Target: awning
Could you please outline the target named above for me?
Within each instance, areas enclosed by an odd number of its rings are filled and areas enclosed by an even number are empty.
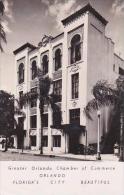
[[[51,126],[51,128],[58,129],[60,129],[64,131],[64,132],[69,134],[74,133],[80,133],[83,132],[84,134],[86,129],[84,128],[86,127],[78,124],[63,124],[61,125],[55,125]]]

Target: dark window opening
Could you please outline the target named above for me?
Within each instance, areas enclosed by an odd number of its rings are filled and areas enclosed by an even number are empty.
[[[61,69],[61,62],[62,64],[61,59],[61,50],[59,49],[58,48],[55,52],[55,71],[57,71],[60,67]]]
[[[58,126],[58,128],[61,124],[61,111],[57,111],[59,112],[53,112],[53,126],[57,126],[56,127]]]
[[[19,117],[18,119],[18,123],[19,129],[24,130],[24,117]]]
[[[30,102],[31,109],[32,108],[38,107],[37,106],[37,98],[32,98]]]
[[[32,63],[32,80],[36,78],[37,76],[37,65],[35,59]]]
[[[113,64],[113,71],[115,71],[115,64]]]
[[[30,142],[31,146],[36,146],[36,136],[30,136]]]
[[[70,58],[71,64],[72,64],[76,62],[81,60],[81,41],[80,34],[79,36],[78,34],[74,36],[71,41],[71,56],[70,54],[71,60]]]
[[[34,116],[30,116],[30,128],[36,128],[37,126],[37,119],[36,115],[32,115]]]
[[[62,80],[56,80],[58,81],[54,81],[53,84],[53,92],[55,96],[56,94],[56,98],[55,102],[61,102],[62,98]]]
[[[124,74],[124,69],[123,69],[119,67],[119,74],[123,76]]]
[[[72,77],[72,99],[78,98],[79,94],[79,73],[75,73],[77,74],[73,74]]]
[[[48,64],[49,60],[48,62],[48,56],[46,55],[44,55],[42,60],[42,64],[43,74],[44,75],[48,73]]]
[[[22,99],[23,95],[23,91],[20,91],[19,93],[19,97],[20,107],[21,110],[23,108],[23,104]]]
[[[43,142],[43,147],[48,147],[48,136],[43,136],[42,140]]]
[[[19,66],[18,75],[18,80],[19,84],[20,84],[24,82],[24,64],[22,62]]]
[[[71,110],[70,111],[70,123],[72,124],[76,124],[80,125],[80,109],[73,109]]]
[[[43,114],[42,118],[43,116],[42,121],[43,125],[42,123],[43,127],[48,127],[48,114]]]
[[[30,104],[31,108],[36,107],[37,107],[37,87],[31,89],[31,93],[32,97],[31,96]]]
[[[61,147],[61,135],[54,135],[53,138],[53,147]]]

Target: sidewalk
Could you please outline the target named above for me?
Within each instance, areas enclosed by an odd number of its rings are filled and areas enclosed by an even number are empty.
[[[57,154],[53,153],[47,154],[43,154],[41,155],[40,152],[40,151],[23,150],[23,153],[22,152],[22,150],[20,149],[8,149],[8,152],[14,153],[27,154],[31,155],[40,156],[38,157],[42,156],[46,156],[54,158],[55,157],[60,157],[64,159],[64,158],[73,159],[85,161],[96,161],[96,155],[86,155],[76,154],[78,155],[69,153],[65,154]],[[119,161],[118,157],[113,154],[101,154],[101,161]]]

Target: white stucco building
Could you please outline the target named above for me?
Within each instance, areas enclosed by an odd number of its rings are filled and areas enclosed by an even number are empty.
[[[80,10],[66,18],[62,22],[65,31],[55,37],[50,38],[48,42],[46,43],[48,39],[44,37],[41,44],[37,47],[27,43],[14,51],[15,57],[16,79],[16,97],[19,98],[22,94],[31,90],[36,90],[37,84],[36,72],[38,67],[42,69],[44,74],[49,76],[54,81],[53,88],[56,94],[60,95],[59,104],[61,106],[62,120],[62,125],[66,127],[65,130],[55,128],[55,119],[49,106],[45,106],[44,111],[44,128],[43,135],[44,145],[43,149],[44,153],[60,153],[75,152],[76,145],[81,144],[93,144],[97,142],[97,118],[94,113],[94,121],[89,121],[85,116],[83,110],[89,100],[92,99],[91,89],[96,82],[103,79],[112,82],[117,78],[119,73],[123,75],[124,64],[124,60],[122,59],[114,53],[114,44],[112,40],[106,37],[105,32],[107,21],[93,8],[88,4]],[[24,121],[24,128],[26,131],[26,135],[24,139],[24,147],[39,150],[41,143],[40,122],[39,101],[33,100],[31,104],[22,108],[26,112],[26,117]],[[107,111],[103,110],[101,117],[101,136],[108,131],[108,121]],[[20,141],[17,137],[16,147],[20,147]],[[22,118],[20,116],[17,120],[21,123]],[[86,135],[85,129],[87,129],[87,133]],[[85,140],[87,135],[87,141]]]

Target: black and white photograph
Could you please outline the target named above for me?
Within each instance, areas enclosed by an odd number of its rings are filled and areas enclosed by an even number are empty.
[[[63,195],[79,195],[83,194],[88,195],[124,195],[124,190],[123,186],[124,178],[124,0],[13,0],[0,0],[0,195],[29,195],[38,194],[53,195],[58,194]]]
[[[23,1],[15,0],[4,0],[0,2],[0,160],[13,160],[17,161],[22,160],[73,160],[96,161],[100,160],[105,161],[124,161],[124,35],[124,0],[108,0],[104,1],[93,0],[89,1],[75,0],[27,0]]]

